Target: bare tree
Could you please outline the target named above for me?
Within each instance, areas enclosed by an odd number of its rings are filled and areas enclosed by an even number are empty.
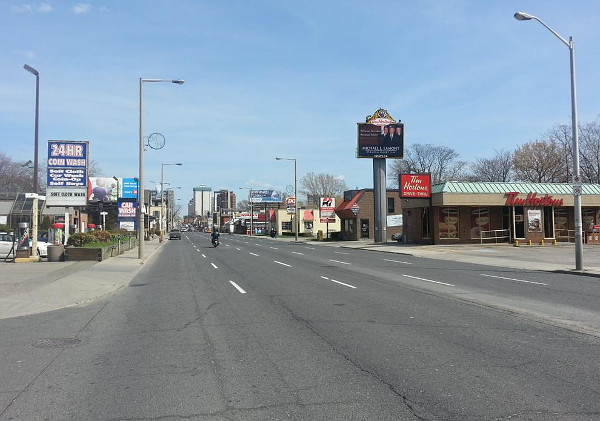
[[[564,154],[560,145],[554,140],[537,140],[523,144],[516,149],[514,153],[514,168],[517,179],[521,181],[540,183],[568,182],[568,177],[565,172],[564,161]]]
[[[441,181],[461,179],[464,178],[464,169],[467,163],[458,160],[459,154],[453,149],[447,146],[427,144],[412,144],[406,151],[404,159],[394,161],[391,165],[391,171],[396,186],[398,182],[398,175],[402,173],[431,173],[432,182],[436,183]]]
[[[473,181],[503,182],[511,181],[513,172],[513,153],[509,151],[502,150],[498,151],[495,151],[495,155],[491,158],[478,158],[470,166],[470,172],[469,179]]]
[[[300,184],[302,188],[301,193],[307,196],[307,202],[318,206],[318,201],[320,197],[340,197],[347,188],[344,180],[330,174],[322,173],[316,174],[312,172],[309,172],[300,179]]]
[[[28,192],[32,191],[33,176],[33,172],[30,166],[31,161],[24,163],[13,161],[10,157],[5,154],[0,152],[0,191],[5,192]]]
[[[600,183],[600,120],[598,120],[593,122],[580,125],[579,129],[580,151],[580,167],[583,180],[592,183]]]

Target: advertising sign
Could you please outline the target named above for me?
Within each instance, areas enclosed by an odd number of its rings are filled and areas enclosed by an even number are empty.
[[[288,214],[294,214],[295,212],[295,197],[289,197],[285,199],[286,205],[286,209]]]
[[[271,190],[250,190],[250,201],[253,203],[279,203],[283,200],[281,194],[279,191]]]
[[[404,146],[404,124],[400,123],[396,123],[380,126],[374,124],[358,123],[358,139],[357,158],[403,158]]]
[[[321,197],[320,200],[320,218],[326,218],[328,219],[335,218],[335,197]]]
[[[47,172],[47,191],[46,206],[83,206],[87,205],[87,199],[86,195],[89,153],[89,145],[87,141],[68,141],[48,140],[48,147]]]
[[[136,202],[118,202],[118,217],[121,218],[136,218],[137,204]]]
[[[399,187],[400,185],[400,198],[431,198],[431,178],[430,174],[400,174]]]
[[[119,178],[118,193],[118,198],[129,199],[138,199],[138,183],[135,178]]]
[[[528,231],[531,232],[541,232],[542,230],[542,223],[541,210],[539,209],[528,209]]]
[[[136,221],[134,220],[130,220],[126,221],[119,221],[119,228],[128,231],[135,231],[136,229]]]
[[[403,217],[402,213],[397,215],[387,215],[387,219],[386,219],[388,228],[389,227],[402,227],[403,225]]]
[[[117,181],[113,178],[91,177],[89,179],[88,194],[88,198],[90,202],[94,202],[113,203],[117,201]]]

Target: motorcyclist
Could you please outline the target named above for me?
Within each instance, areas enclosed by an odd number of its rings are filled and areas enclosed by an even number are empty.
[[[215,228],[211,233],[211,240],[213,243],[218,241],[219,235],[220,235],[218,231]]]

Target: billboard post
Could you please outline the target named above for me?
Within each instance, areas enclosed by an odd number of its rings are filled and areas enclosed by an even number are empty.
[[[376,243],[387,243],[386,193],[386,158],[403,158],[404,142],[404,124],[394,120],[386,110],[380,108],[372,115],[366,117],[365,123],[358,123],[358,133],[357,158],[373,158],[374,208],[374,222],[375,226],[374,239]]]

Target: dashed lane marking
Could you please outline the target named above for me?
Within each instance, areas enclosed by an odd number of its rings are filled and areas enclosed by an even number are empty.
[[[244,290],[238,285],[234,282],[230,280],[229,282],[242,294],[246,294],[246,291]]]
[[[396,260],[388,259],[382,259],[383,261],[399,263],[410,265],[413,263],[410,262],[400,261]]]
[[[356,287],[352,285],[341,282],[333,279],[329,279],[328,277],[322,276],[320,277],[323,279],[328,280],[335,283],[348,287],[354,289],[356,289]]]
[[[524,283],[547,286],[548,284],[540,282],[530,281],[517,279],[499,276],[484,274],[480,274],[481,276],[506,280],[507,280]]]
[[[214,263],[211,262],[211,265],[216,269],[218,269],[218,265],[217,267]]]
[[[442,282],[428,279],[418,277],[404,274],[402,276],[414,279],[432,283],[444,285],[452,287],[454,287],[454,285],[452,284]]]
[[[291,267],[291,265],[281,262],[277,261],[273,261],[276,263],[287,267]]]
[[[259,257],[259,255],[255,253],[251,252],[249,252],[249,254],[254,256]]]
[[[334,262],[342,264],[351,265],[351,263],[340,261],[332,259],[329,260],[332,262]]]

